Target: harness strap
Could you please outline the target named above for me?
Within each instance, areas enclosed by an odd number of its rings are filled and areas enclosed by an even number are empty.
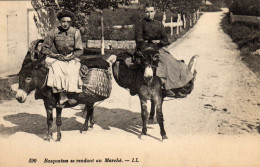
[[[46,84],[47,86],[48,73],[45,78],[44,84],[42,85],[41,90]]]

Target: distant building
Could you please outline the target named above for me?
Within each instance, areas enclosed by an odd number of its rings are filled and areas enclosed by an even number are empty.
[[[0,1],[1,10],[0,11],[0,42],[1,43],[0,48],[1,52],[0,57],[0,71],[1,73],[10,71],[15,69],[19,69],[26,54],[28,49],[29,43],[34,40],[40,37],[33,18],[36,13],[31,5],[31,1]]]
[[[203,3],[208,7],[209,12],[210,10],[211,12],[213,4],[209,1],[207,0]]]

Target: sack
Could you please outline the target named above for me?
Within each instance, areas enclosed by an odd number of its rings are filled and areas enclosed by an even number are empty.
[[[127,89],[134,89],[135,87],[136,80],[138,72],[138,69],[132,69],[128,68],[128,66],[124,63],[126,62],[121,61],[117,61],[113,66],[113,72],[115,80],[119,86],[124,88]]]
[[[112,80],[111,75],[108,70],[96,68],[89,68],[82,78],[83,85],[82,88],[85,95],[84,100],[85,101],[86,101],[89,103],[95,103],[95,102],[104,100],[110,97],[111,92],[112,88]]]

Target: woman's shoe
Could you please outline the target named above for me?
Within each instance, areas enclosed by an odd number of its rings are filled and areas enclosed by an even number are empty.
[[[69,100],[65,92],[61,92],[60,94],[59,92],[60,98],[59,104],[62,105]]]

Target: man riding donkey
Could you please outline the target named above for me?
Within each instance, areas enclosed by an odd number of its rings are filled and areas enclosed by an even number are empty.
[[[69,11],[65,10],[58,13],[57,17],[59,21],[60,25],[56,28],[50,31],[46,38],[45,38],[43,43],[41,52],[47,56],[45,61],[49,69],[47,84],[47,86],[52,87],[54,93],[58,93],[60,97],[59,106],[62,107],[68,101],[70,105],[78,102],[74,99],[68,99],[68,93],[78,93],[82,92],[82,81],[79,72],[81,64],[79,58],[83,53],[83,49],[81,35],[79,30],[71,26],[74,20],[74,14]]]
[[[156,75],[160,78],[163,85],[163,93],[164,97],[184,97],[191,92],[191,88],[188,92],[175,91],[177,90],[184,87],[184,86],[193,87],[193,84],[188,83],[193,82],[196,73],[192,74],[191,70],[190,70],[197,55],[192,57],[188,67],[183,61],[176,60],[164,47],[170,44],[169,40],[168,40],[166,32],[162,22],[155,20],[154,17],[156,13],[154,5],[151,3],[147,3],[145,6],[145,18],[139,20],[135,26],[135,39],[137,47],[136,48],[135,60],[134,65],[130,63],[130,67],[140,63],[140,58],[138,54],[146,44],[148,47],[150,43],[152,47],[155,43],[159,49],[158,51],[160,56],[159,59],[158,66],[156,70]],[[135,89],[130,90],[131,95],[135,95],[137,93]],[[159,40],[159,43],[158,43],[154,40]]]

